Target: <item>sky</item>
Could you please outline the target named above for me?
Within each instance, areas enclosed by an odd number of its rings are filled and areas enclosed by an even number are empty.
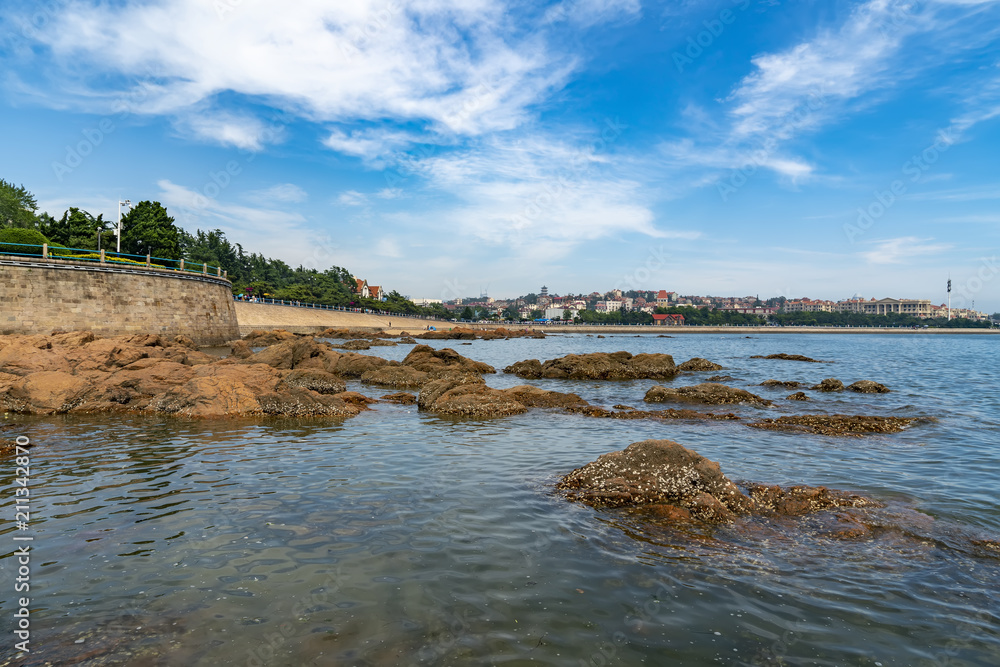
[[[73,205],[115,220],[120,199],[160,201],[186,231],[218,229],[247,250],[319,270],[335,265],[411,298],[514,297],[547,286],[552,294],[664,289],[682,294],[833,299],[864,297],[924,298],[944,304],[950,275],[953,306],[1000,312],[1000,0],[802,1],[795,0],[498,2],[491,0],[158,0],[4,0],[0,21],[0,178],[26,186],[53,216]]]

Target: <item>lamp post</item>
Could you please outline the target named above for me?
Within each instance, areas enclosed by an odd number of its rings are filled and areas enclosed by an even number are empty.
[[[122,216],[121,212],[122,206],[130,207],[131,203],[127,199],[123,201],[119,199],[118,206],[118,214],[117,235],[117,239],[116,252],[120,254],[121,248],[121,224]]]

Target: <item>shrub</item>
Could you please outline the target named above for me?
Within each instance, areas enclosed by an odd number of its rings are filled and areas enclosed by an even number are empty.
[[[0,230],[0,254],[29,254],[41,256],[42,252],[41,244],[49,243],[47,238],[37,230],[22,228],[9,228]],[[8,245],[11,244],[28,244],[40,247],[26,247],[22,245]]]

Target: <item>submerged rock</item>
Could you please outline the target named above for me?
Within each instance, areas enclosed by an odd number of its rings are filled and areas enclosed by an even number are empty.
[[[647,507],[649,513],[658,520],[683,521],[694,519],[711,523],[730,522],[742,516],[797,516],[841,508],[878,507],[882,504],[861,495],[819,487],[795,486],[789,488],[751,483],[745,483],[746,493],[723,474],[718,464],[671,440],[649,440],[631,444],[624,450],[601,455],[594,461],[563,476],[555,486],[570,498],[598,508]]]
[[[657,385],[649,389],[643,399],[648,402],[687,401],[713,405],[745,403],[770,406],[773,402],[745,390],[716,383],[702,383],[694,386],[678,387],[666,387]]]
[[[756,428],[774,430],[788,430],[830,435],[840,435],[851,436],[875,433],[895,433],[903,430],[917,420],[913,418],[869,416],[833,415],[802,415],[798,416],[784,416],[773,419],[765,419],[747,425]]]
[[[846,387],[849,390],[860,393],[890,393],[890,389],[884,385],[870,380],[859,380]]]
[[[549,391],[529,385],[521,385],[501,391],[527,408],[572,408],[589,406],[588,402],[576,394],[572,393],[563,393],[555,391]]]
[[[374,346],[395,346],[399,343],[392,341],[377,339],[366,340],[362,339],[349,340],[342,344],[330,346],[335,349],[358,350],[367,350]]]
[[[424,385],[417,398],[419,409],[444,415],[455,415],[482,418],[502,417],[526,412],[528,408],[502,391],[488,387],[478,375],[470,382],[470,378],[452,377],[431,381]]]
[[[818,384],[811,387],[812,390],[827,392],[838,392],[844,390],[844,385],[840,380],[833,378],[828,378],[823,380]]]
[[[803,392],[799,391],[789,395],[786,398],[786,400],[801,401],[806,401],[811,400],[808,395]]]
[[[779,353],[764,356],[762,355],[754,355],[749,358],[754,359],[771,359],[790,360],[814,363],[829,363],[822,361],[813,359],[802,355],[794,354]]]
[[[781,381],[773,379],[769,379],[759,384],[762,386],[772,388],[776,387],[787,388],[796,388],[802,386],[802,383],[795,381]]]
[[[677,370],[682,371],[696,372],[707,371],[715,371],[722,370],[724,367],[718,364],[703,358],[695,357],[677,366]]]
[[[630,352],[621,351],[613,353],[572,354],[542,363],[535,359],[518,362],[505,368],[504,372],[528,379],[546,378],[557,379],[624,380],[639,379],[668,379],[674,377],[678,372],[672,356],[668,354],[641,354],[633,356]]]
[[[389,402],[407,405],[416,404],[417,400],[416,396],[412,394],[404,392],[400,392],[381,396],[381,400]]]
[[[447,331],[430,331],[417,335],[416,338],[425,339],[452,340],[450,339],[467,340],[479,339],[484,340],[491,340],[517,338],[546,338],[545,332],[526,329],[516,330],[511,330],[501,327],[493,329],[474,329],[466,327],[456,327]]]
[[[557,483],[557,488],[566,491],[569,498],[600,507],[615,507],[654,504],[668,504],[683,508],[694,517],[711,522],[729,521],[738,514],[747,514],[752,508],[752,503],[735,484],[723,475],[718,464],[670,440],[648,440],[631,444],[624,450],[601,455],[597,460],[567,474]]]

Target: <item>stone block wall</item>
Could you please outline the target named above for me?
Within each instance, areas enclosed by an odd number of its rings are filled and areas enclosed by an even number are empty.
[[[115,335],[135,333],[153,333],[167,336],[186,335],[201,345],[213,345],[240,338],[230,283],[222,278],[151,268],[124,269],[112,265],[0,256],[0,334],[31,334],[58,331],[89,330],[99,335]]]

